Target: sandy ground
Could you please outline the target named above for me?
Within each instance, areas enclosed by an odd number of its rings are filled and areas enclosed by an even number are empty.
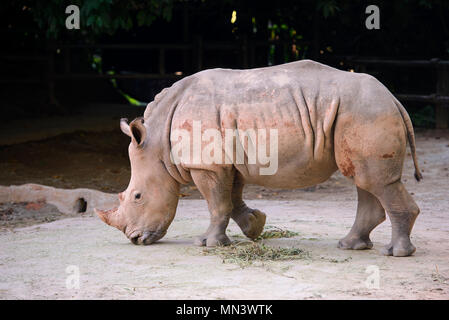
[[[355,188],[338,172],[328,182],[311,190],[293,192],[273,191],[252,187],[256,199],[248,201],[250,205],[268,214],[267,225],[299,232],[294,238],[265,240],[266,244],[273,246],[296,247],[310,252],[310,258],[278,262],[271,261],[259,262],[244,268],[232,263],[224,263],[220,257],[205,254],[202,248],[192,246],[193,237],[202,233],[208,225],[208,212],[204,200],[181,199],[176,218],[164,239],[151,246],[134,246],[118,231],[103,224],[99,219],[88,214],[23,228],[11,228],[0,231],[0,299],[26,298],[37,299],[87,299],[91,298],[144,299],[332,299],[449,299],[449,135],[445,132],[421,133],[417,139],[418,155],[425,179],[420,183],[414,182],[411,158],[407,156],[403,180],[422,210],[411,237],[418,250],[413,257],[401,258],[380,256],[378,250],[390,240],[390,224],[388,220],[373,231],[374,249],[364,251],[344,251],[336,248],[337,241],[349,231],[355,217],[356,199]],[[241,240],[238,227],[231,222],[228,234],[235,240]],[[70,288],[71,281],[79,270],[79,288]],[[371,282],[377,271],[379,276],[379,288],[375,288],[375,282]],[[286,200],[277,198],[263,199],[270,195],[277,197],[283,194],[289,196]]]
[[[413,240],[418,249],[414,256],[405,258],[379,256],[378,249],[389,241],[390,231],[389,223],[384,223],[373,233],[374,249],[365,251],[344,251],[336,248],[337,240],[345,235],[352,223],[355,205],[351,195],[336,206],[336,200],[324,199],[318,202],[306,200],[287,201],[269,200],[254,200],[249,203],[270,213],[268,224],[298,232],[298,236],[287,239],[264,240],[266,244],[273,246],[297,247],[310,252],[310,258],[290,261],[257,263],[246,268],[230,263],[223,263],[220,257],[204,255],[202,248],[192,247],[192,238],[207,228],[208,215],[205,203],[200,200],[181,200],[178,216],[163,241],[147,247],[133,245],[118,231],[108,227],[95,217],[70,218],[0,234],[0,299],[72,299],[106,298],[123,299],[133,298],[158,299],[339,299],[379,298],[388,299],[449,299],[449,247],[448,222],[445,218],[449,205],[446,200],[441,209],[421,216],[414,231]],[[365,283],[373,271],[366,273],[368,267],[374,265],[379,271],[379,289],[367,287]],[[79,271],[79,289],[67,289],[66,283],[75,270]],[[237,241],[239,232],[236,225],[232,224],[228,233]],[[421,206],[429,213],[429,206]]]

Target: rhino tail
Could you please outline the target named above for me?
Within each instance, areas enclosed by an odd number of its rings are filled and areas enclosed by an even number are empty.
[[[396,99],[395,98],[395,103],[403,119],[406,129],[408,139],[411,151],[412,158],[414,163],[415,171],[414,176],[417,181],[419,181],[424,178],[423,177],[420,171],[418,164],[416,153],[416,148],[414,131],[412,123],[410,118],[407,112],[400,102]]]

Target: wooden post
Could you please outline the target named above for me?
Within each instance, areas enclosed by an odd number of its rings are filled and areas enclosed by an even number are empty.
[[[449,96],[449,66],[446,64],[437,64],[437,72],[438,76],[437,81],[437,87],[436,92],[437,96]],[[439,129],[447,129],[449,125],[449,103],[441,101],[436,104],[435,108],[436,128]]]
[[[196,71],[201,71],[203,67],[203,42],[201,36],[195,36],[195,40],[194,49],[195,53],[194,58],[195,59],[194,64],[196,68]]]
[[[189,28],[190,24],[189,19],[189,8],[187,4],[185,2],[183,9],[183,40],[184,44],[188,44],[190,41],[190,33]],[[189,53],[191,53],[187,50],[183,50],[183,64],[184,70],[182,70],[184,74],[191,73],[192,73],[193,69],[189,64]]]
[[[66,47],[68,48],[64,48],[64,71],[67,75],[68,74],[71,72],[71,51],[70,47]]]
[[[320,27],[319,22],[320,18],[320,14],[317,8],[315,8],[313,19],[313,48],[312,53],[314,60],[319,61],[320,59],[320,52],[319,54],[320,48]]]
[[[256,64],[255,57],[255,48],[256,46],[254,41],[250,41],[249,43],[250,61],[250,67],[253,68],[254,68]]]
[[[58,106],[58,103],[55,96],[55,85],[53,75],[54,77],[54,54],[52,49],[50,49],[48,54],[47,67],[47,73],[46,77],[48,92],[49,103],[54,106]]]
[[[166,74],[165,73],[165,50],[162,46],[159,50],[159,73],[162,75]]]
[[[362,73],[367,73],[367,68],[365,64],[359,64],[361,65],[357,65],[355,72]]]
[[[247,69],[248,67],[248,41],[246,33],[242,38],[241,50],[242,58],[242,65],[244,69]]]

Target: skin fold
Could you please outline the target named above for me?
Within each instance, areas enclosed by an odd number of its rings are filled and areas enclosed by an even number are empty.
[[[247,237],[255,240],[262,232],[266,217],[261,211],[247,207],[242,198],[243,186],[249,184],[280,188],[302,188],[324,182],[338,169],[356,185],[358,197],[356,220],[349,234],[338,242],[338,247],[344,249],[368,249],[372,247],[369,233],[389,215],[392,225],[392,240],[381,253],[388,255],[407,256],[416,252],[410,241],[410,234],[419,209],[401,181],[402,170],[407,140],[410,145],[415,166],[415,178],[421,179],[416,157],[413,128],[406,110],[381,83],[370,75],[341,71],[310,60],[304,60],[277,66],[245,70],[213,69],[200,72],[179,81],[160,92],[148,106],[142,118],[137,118],[129,124],[122,119],[120,129],[131,138],[129,153],[131,165],[131,180],[126,190],[119,195],[120,207],[107,211],[96,210],[102,220],[124,232],[134,244],[150,244],[164,236],[176,212],[180,184],[193,182],[207,201],[210,214],[210,224],[206,232],[195,240],[195,244],[203,246],[225,245],[231,243],[225,232],[230,219],[237,223]],[[192,134],[195,121],[201,121],[201,130],[214,129],[225,135],[226,129],[239,130],[277,129],[278,164],[276,173],[267,175],[259,174],[268,164],[248,162],[249,141],[241,143],[245,155],[243,163],[237,162],[235,156],[230,155],[230,163],[193,163],[189,161],[174,163],[171,159],[174,132],[180,129]],[[210,141],[202,141],[204,148]],[[227,154],[223,147],[223,161]]]

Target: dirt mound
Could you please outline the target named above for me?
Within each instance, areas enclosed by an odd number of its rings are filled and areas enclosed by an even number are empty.
[[[25,202],[21,203],[4,203],[0,204],[0,229],[11,229],[13,228],[30,226],[36,224],[51,222],[59,219],[76,216],[76,214],[65,214],[59,211],[57,207],[51,204],[48,204],[44,202]]]

